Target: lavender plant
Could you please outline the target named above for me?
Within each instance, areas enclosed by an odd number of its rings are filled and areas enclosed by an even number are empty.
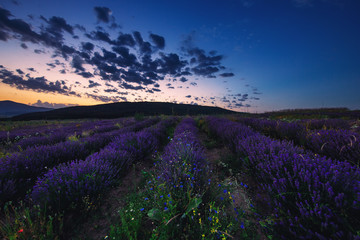
[[[66,210],[88,210],[93,208],[99,200],[100,194],[105,191],[114,184],[117,173],[117,170],[111,166],[111,164],[105,161],[93,158],[83,161],[73,161],[67,164],[62,164],[46,173],[43,177],[38,179],[30,195],[34,202],[42,206],[47,206],[52,212],[60,212]]]

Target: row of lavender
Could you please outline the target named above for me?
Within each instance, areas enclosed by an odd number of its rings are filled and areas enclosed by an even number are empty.
[[[73,136],[77,138],[81,137],[86,134],[91,135],[93,134],[106,132],[118,129],[118,126],[125,125],[125,123],[130,123],[134,119],[123,119],[119,120],[105,120],[93,122],[86,122],[79,124],[75,124],[75,123],[63,126],[57,126],[50,129],[49,126],[43,126],[43,129],[37,129],[40,131],[33,135],[27,135],[23,132],[16,131],[17,136],[18,140],[14,139],[14,141],[7,142],[7,148],[13,151],[20,150],[24,150],[30,146],[49,145],[55,144],[59,142],[65,141],[69,136]]]
[[[239,156],[244,165],[250,170],[263,188],[270,195],[274,213],[272,217],[274,232],[277,238],[286,239],[294,238],[301,239],[360,239],[360,222],[359,218],[360,212],[360,170],[346,162],[333,160],[314,154],[299,147],[294,146],[291,142],[275,140],[255,132],[243,124],[208,116],[207,123],[210,132],[224,140]]]
[[[112,225],[110,234],[105,238],[114,239],[218,239],[222,236],[226,240],[224,233],[229,225],[221,221],[224,215],[213,200],[210,204],[205,195],[209,193],[208,189],[211,183],[209,167],[205,159],[203,147],[198,139],[198,130],[193,119],[188,118],[181,121],[176,128],[173,137],[170,142],[165,148],[162,154],[155,165],[155,169],[150,172],[144,189],[140,190],[138,201],[132,201],[123,209],[119,209],[119,213],[121,221]],[[148,225],[149,218],[152,224],[150,229],[141,227]]]
[[[295,144],[303,146],[312,151],[319,154],[330,157],[330,158],[343,161],[347,161],[355,165],[359,165],[360,157],[360,135],[352,131],[341,129],[317,130],[311,131],[307,130],[306,126],[297,122],[288,123],[288,122],[251,118],[239,118],[237,121],[249,126],[255,130],[261,132],[266,135],[274,138],[294,141]]]
[[[177,188],[181,185],[183,189],[193,189],[194,194],[199,193],[206,184],[208,180],[209,170],[208,164],[204,156],[204,149],[198,138],[198,128],[196,127],[195,120],[191,118],[186,118],[177,127],[174,132],[174,136],[171,142],[166,147],[162,156],[156,166],[159,173],[159,176],[162,181],[169,185],[169,188]]]
[[[176,127],[172,140],[165,148],[163,153],[156,163],[154,171],[149,174],[151,178],[146,185],[140,200],[128,203],[130,207],[120,211],[121,224],[113,226],[108,239],[217,239],[235,239],[232,235],[237,234],[237,239],[255,239],[255,234],[250,230],[250,223],[243,220],[245,212],[235,207],[233,196],[230,192],[230,185],[217,183],[216,177],[212,176],[212,171],[205,157],[204,148],[199,139],[199,131],[193,118],[186,118]],[[141,227],[133,227],[132,222],[141,223],[137,226],[145,225],[149,218],[152,222],[151,229],[141,229]]]
[[[52,168],[62,163],[65,163],[77,159],[84,159],[90,154],[98,151],[109,143],[117,136],[121,134],[140,130],[141,129],[152,125],[160,120],[157,118],[153,118],[116,130],[97,134],[81,139],[78,141],[68,141],[62,142],[52,145],[45,145],[30,147],[24,151],[10,155],[0,159],[0,203],[1,205],[7,201],[17,199],[23,197],[26,193],[27,190],[33,186],[37,178]]]
[[[350,120],[338,119],[305,119],[297,121],[297,123],[303,124],[306,128],[307,129],[311,130],[330,129],[338,129],[351,130],[352,126],[353,127]]]
[[[9,131],[0,131],[0,144],[2,144],[12,142],[17,142],[23,139],[29,138],[30,137],[46,135],[50,133],[55,129],[65,127],[74,127],[72,126],[81,127],[88,125],[93,126],[93,122],[86,122],[82,123],[77,123],[55,124],[48,124],[42,125],[30,126],[8,130]]]
[[[30,195],[30,197],[35,203],[46,206],[53,211],[85,210],[98,202],[101,195],[103,193],[115,184],[116,180],[125,172],[132,163],[143,160],[159,149],[166,135],[167,128],[174,124],[176,120],[174,117],[166,120],[161,121],[154,126],[148,128],[136,133],[131,130],[118,136],[114,139],[104,148],[98,152],[88,156],[85,160],[75,160],[68,163],[61,164],[47,172],[43,177],[39,177]]]

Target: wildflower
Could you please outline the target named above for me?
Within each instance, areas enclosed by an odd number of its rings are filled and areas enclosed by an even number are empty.
[[[168,194],[167,196],[170,197],[172,195]]]
[[[221,187],[221,184],[218,184],[219,187]]]
[[[130,219],[133,220],[134,220],[134,218]]]
[[[145,208],[141,208],[140,211],[143,211],[144,209]]]
[[[21,229],[17,232],[20,233],[21,233],[25,230]]]
[[[183,188],[183,185],[180,185],[180,188]]]
[[[147,196],[144,200],[148,200]]]
[[[243,230],[245,227],[244,228],[244,223],[242,222],[240,226]]]
[[[205,234],[202,234],[202,238],[205,238]]]
[[[227,193],[227,190],[225,188],[223,192],[226,193]]]
[[[201,218],[199,218],[199,224],[203,224],[201,222]]]
[[[166,207],[164,207],[165,212],[167,210],[169,209]]]
[[[163,198],[163,195],[161,195],[160,198]]]

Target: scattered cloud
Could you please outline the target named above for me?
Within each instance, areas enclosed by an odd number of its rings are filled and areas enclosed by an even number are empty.
[[[31,104],[31,106],[42,107],[47,108],[51,108],[55,109],[69,107],[76,106],[80,106],[77,104],[72,104],[56,103],[51,103],[44,101],[46,102],[42,102],[41,100],[39,100],[35,103]]]
[[[56,82],[52,82],[46,79],[44,76],[40,77],[32,77],[28,74],[24,77],[13,73],[13,72],[6,69],[0,69],[0,81],[5,84],[15,87],[18,89],[32,90],[36,92],[56,93],[66,95],[74,95],[79,96],[79,95],[69,90],[64,81],[58,80]]]
[[[94,7],[94,9],[98,22],[100,22],[109,23],[111,19],[112,12],[109,8],[105,7]]]

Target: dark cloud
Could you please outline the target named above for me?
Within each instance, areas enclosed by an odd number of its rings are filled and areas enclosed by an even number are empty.
[[[102,41],[106,42],[110,44],[113,44],[113,42],[110,38],[110,37],[109,33],[108,33],[104,31],[96,30],[98,31],[93,31],[89,34],[85,34],[89,39],[93,40]]]
[[[184,96],[187,98],[191,98],[191,95],[186,95],[188,96]]]
[[[97,87],[102,85],[98,83],[93,81],[94,80],[89,80],[89,83],[88,88],[92,88]]]
[[[152,91],[159,92],[161,92],[161,90],[156,88],[152,88]]]
[[[134,90],[141,90],[145,89],[144,87],[140,86],[134,86],[129,84],[125,82],[122,83],[118,86],[125,89]]]
[[[155,44],[156,47],[160,49],[164,49],[165,45],[165,41],[164,37],[154,34],[151,33],[150,36],[151,41]]]
[[[132,47],[135,46],[135,41],[132,35],[130,34],[126,34],[120,33],[119,36],[114,44],[120,46],[128,46]]]
[[[0,40],[5,41],[7,41],[10,37],[6,32],[2,31],[0,31]]]
[[[82,72],[77,72],[77,74],[85,78],[91,78],[95,76],[93,74],[89,72],[84,71]]]
[[[25,43],[21,43],[21,45],[20,46],[24,49],[28,49],[28,47]]]
[[[161,57],[158,62],[160,67],[157,71],[157,72],[165,74],[169,74],[174,75],[181,72],[181,70],[187,63],[187,61],[181,60],[180,61],[180,57],[177,54],[173,53],[168,54],[160,53],[160,57]]]
[[[129,49],[125,47],[121,47],[115,46],[117,47],[113,47],[112,50],[120,55],[120,56],[115,59],[117,60],[114,60],[115,63],[122,67],[133,67],[138,66],[140,65],[137,60],[137,58],[134,54],[130,53]]]
[[[194,82],[189,83],[193,86],[197,86],[197,84],[198,83]]]
[[[16,69],[17,72],[21,75],[25,74],[24,73],[21,69]]]
[[[80,56],[76,55],[75,55],[72,60],[71,65],[74,69],[75,67],[75,71],[85,71],[84,67],[82,65],[84,62],[82,58]]]
[[[184,77],[181,77],[180,79],[181,83],[182,81],[183,83],[188,81],[188,79]]]
[[[82,45],[82,49],[85,51],[91,51],[89,52],[93,51],[94,47],[94,46],[95,45],[90,42],[83,42]]]
[[[109,23],[110,21],[110,19],[112,12],[109,8],[105,7],[94,7],[94,10],[96,14],[97,20],[100,22]]]
[[[32,68],[27,68],[28,70],[32,72],[36,72],[36,70],[35,69],[31,67]]]
[[[51,68],[55,68],[57,66],[55,64],[51,63],[47,63],[45,64]]]
[[[217,52],[213,50],[208,53],[204,50],[200,48],[194,46],[191,34],[182,42],[181,50],[190,58],[190,63],[193,67],[192,66],[191,70],[195,75],[202,76],[209,78],[216,78],[215,74],[221,70],[225,70],[226,68],[220,64],[224,57],[225,56],[217,54]],[[221,75],[228,77],[230,73],[224,73]]]
[[[118,99],[121,97],[117,97],[101,96],[93,94],[86,93],[85,95],[90,98],[92,98],[98,101],[105,102],[118,102]]]
[[[34,53],[39,54],[45,53],[45,51],[40,49],[34,49]]]
[[[118,90],[114,88],[115,89],[105,89],[104,91],[108,93],[117,93],[118,91]]]
[[[18,88],[16,89],[21,89],[32,90],[37,92],[56,93],[67,95],[76,95],[76,94],[69,91],[67,86],[65,84],[64,86],[65,81],[59,81],[53,82],[49,81],[44,77],[30,77],[27,73],[26,78],[24,78],[18,75],[16,75],[12,72],[6,69],[1,69],[0,72],[0,78],[3,83]]]
[[[54,35],[58,37],[62,37],[62,33],[65,31],[72,35],[74,34],[72,26],[68,24],[64,18],[53,16],[47,21],[48,23],[47,31]]]
[[[138,72],[131,70],[127,71],[123,71],[123,75],[122,73],[121,78],[127,82],[137,83],[139,84],[148,85],[156,83],[152,80],[144,77]]]
[[[234,75],[234,73],[223,73],[219,75],[222,77],[233,77]]]
[[[40,35],[35,32],[31,29],[31,26],[22,20],[20,19],[10,19],[8,18],[13,16],[9,11],[0,7],[0,31],[4,34],[0,34],[4,36],[2,36],[1,40],[5,41],[9,39],[10,38],[16,38],[15,34],[19,35],[21,40],[36,43],[40,41]],[[7,34],[9,33],[13,34],[11,35]]]
[[[243,94],[241,99],[240,97],[238,100],[239,101],[243,102],[247,100],[248,100],[248,94]]]

